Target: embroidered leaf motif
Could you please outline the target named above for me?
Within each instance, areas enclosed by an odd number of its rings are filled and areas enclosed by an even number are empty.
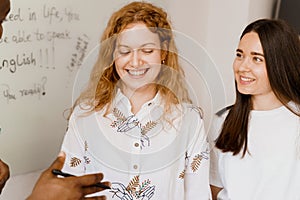
[[[115,128],[116,127],[123,123],[126,119],[126,118],[122,112],[117,108],[114,108],[112,112],[114,116],[115,116],[117,120],[113,121],[111,125],[111,127]]]
[[[151,185],[149,180],[145,180],[139,187],[140,188],[135,188],[135,192],[132,191],[125,187],[126,186],[121,183],[115,182],[112,183],[110,192],[113,194],[112,197],[113,200],[115,196],[117,199],[128,200],[151,200],[154,195],[155,191],[155,186]]]
[[[81,161],[79,158],[73,157],[72,156],[70,163],[70,167],[78,167],[76,166],[80,165]]]
[[[155,121],[149,121],[144,125],[142,127],[142,125],[138,119],[133,115],[126,117],[125,116],[118,108],[113,108],[112,113],[116,119],[109,125],[113,128],[117,128],[116,132],[120,133],[129,131],[134,128],[137,127],[140,129],[141,135],[141,143],[140,147],[141,149],[146,146],[150,146],[150,139],[145,135],[159,123]]]
[[[114,108],[113,110],[113,114],[118,120],[125,121],[126,119],[126,118],[122,112],[117,108]]]
[[[88,144],[86,140],[84,143],[84,148],[86,152],[88,149]]]
[[[202,157],[200,154],[197,154],[193,159],[192,163],[191,164],[191,168],[193,172],[197,171],[198,170],[201,163]]]
[[[151,184],[151,182],[148,178],[147,180],[144,180],[141,185],[140,188],[141,189]]]
[[[157,122],[153,121],[151,121],[147,122],[144,126],[142,126],[141,130],[141,134],[144,135],[153,128],[157,125]]]
[[[184,169],[179,175],[180,180],[181,179],[184,179],[185,173],[186,170]]]
[[[139,184],[139,195],[143,192],[145,191],[145,188],[146,190],[149,185],[150,187],[151,182],[148,178],[147,180],[144,180],[140,186]]]
[[[126,188],[128,192],[129,192],[133,195],[136,195],[136,191],[139,186],[139,175],[135,176],[134,176],[132,180],[131,180]]]

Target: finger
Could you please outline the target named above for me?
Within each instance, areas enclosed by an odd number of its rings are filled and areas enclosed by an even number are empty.
[[[77,182],[84,187],[90,186],[97,183],[101,182],[103,178],[103,174],[102,173],[98,173],[96,174],[90,174],[82,176],[78,176],[76,179]]]
[[[83,187],[82,190],[85,195],[95,193],[100,191],[107,190],[105,189],[100,187],[94,186],[85,186],[87,187]],[[101,184],[111,187],[111,183],[109,182],[101,182]]]
[[[52,169],[60,169],[58,170],[62,169],[63,166],[65,161],[65,154],[64,152],[60,152],[57,157],[56,159],[49,168]]]
[[[3,181],[4,182],[9,178],[10,174],[8,165],[0,159],[0,181]]]
[[[2,193],[2,189],[4,188],[6,182],[9,178],[10,177],[10,173],[8,165],[0,159],[0,194]]]
[[[65,158],[65,154],[64,152],[60,152],[57,157],[47,170],[46,170],[43,172],[49,174],[47,175],[52,175],[50,176],[54,175],[52,173],[48,173],[50,171],[53,169],[60,169],[58,170],[62,169],[62,168],[64,164]]]

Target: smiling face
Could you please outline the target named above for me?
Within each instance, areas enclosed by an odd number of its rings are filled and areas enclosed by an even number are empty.
[[[243,36],[239,43],[238,48],[236,51],[236,57],[234,61],[233,66],[237,88],[240,93],[245,94],[252,95],[252,100],[256,99],[259,97],[268,97],[274,98],[275,96],[270,86],[269,80],[267,75],[266,64],[262,46],[258,34],[254,32],[249,32]]]
[[[139,92],[147,92],[151,89],[153,89],[153,84],[161,69],[161,49],[160,42],[158,34],[154,33],[149,30],[145,24],[141,23],[137,23],[128,25],[126,29],[119,34],[116,44],[116,48],[114,54],[116,71],[121,79],[122,83],[122,89],[125,94],[133,94],[139,88]]]
[[[2,23],[6,17],[10,10],[10,1],[8,0],[0,0],[0,6],[1,4],[0,9],[0,38],[1,38],[3,30],[2,25]]]

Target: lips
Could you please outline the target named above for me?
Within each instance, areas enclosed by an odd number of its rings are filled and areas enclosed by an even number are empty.
[[[244,76],[240,76],[240,83],[243,84],[249,84],[255,81],[255,79],[253,78],[248,77]]]

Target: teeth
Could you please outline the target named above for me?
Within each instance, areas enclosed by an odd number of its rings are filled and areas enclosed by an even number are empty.
[[[144,70],[127,70],[130,75],[132,75],[137,76],[142,75],[146,73],[147,69],[142,69]]]
[[[253,79],[245,77],[241,77],[241,80],[247,82],[253,81]]]

